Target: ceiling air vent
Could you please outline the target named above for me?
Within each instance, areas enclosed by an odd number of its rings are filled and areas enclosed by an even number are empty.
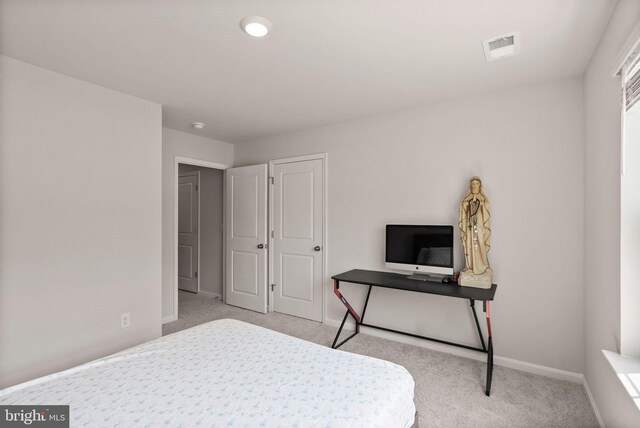
[[[487,61],[491,61],[504,58],[518,54],[520,49],[520,34],[516,32],[483,41],[485,57]]]

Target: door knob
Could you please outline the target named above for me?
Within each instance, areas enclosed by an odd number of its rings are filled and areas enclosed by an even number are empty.
[[[319,246],[317,246],[315,247],[314,248],[315,251],[320,251],[321,249],[321,247]]]
[[[265,247],[265,245],[263,244],[258,244],[257,247],[259,249],[264,249]]]

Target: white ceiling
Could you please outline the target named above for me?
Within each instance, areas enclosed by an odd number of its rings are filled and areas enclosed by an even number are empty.
[[[226,141],[237,142],[326,124],[535,82],[580,75],[584,72],[617,0],[182,0],[0,0],[0,53],[77,78],[163,104],[165,126]],[[521,32],[521,54],[512,58],[486,63],[481,41],[513,31]],[[246,15],[264,16],[273,23],[273,32],[265,39],[252,39],[240,30],[239,21]],[[202,132],[189,127],[194,120],[208,125]]]

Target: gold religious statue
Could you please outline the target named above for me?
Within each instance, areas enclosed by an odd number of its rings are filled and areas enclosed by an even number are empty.
[[[460,273],[458,280],[459,285],[487,289],[492,287],[492,272],[488,259],[488,253],[490,248],[489,239],[491,233],[490,222],[489,202],[482,189],[482,183],[479,177],[475,176],[470,179],[468,190],[460,205],[459,227],[461,235],[461,240],[465,256],[465,267]]]

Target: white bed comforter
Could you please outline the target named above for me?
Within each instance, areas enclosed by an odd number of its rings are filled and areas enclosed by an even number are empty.
[[[393,363],[365,356],[335,350],[236,320],[224,319],[205,324],[151,341],[105,358],[0,391],[0,404],[24,404],[41,405],[70,404],[71,427],[358,427],[409,427],[413,424],[415,409],[413,401],[414,381],[406,369]]]

